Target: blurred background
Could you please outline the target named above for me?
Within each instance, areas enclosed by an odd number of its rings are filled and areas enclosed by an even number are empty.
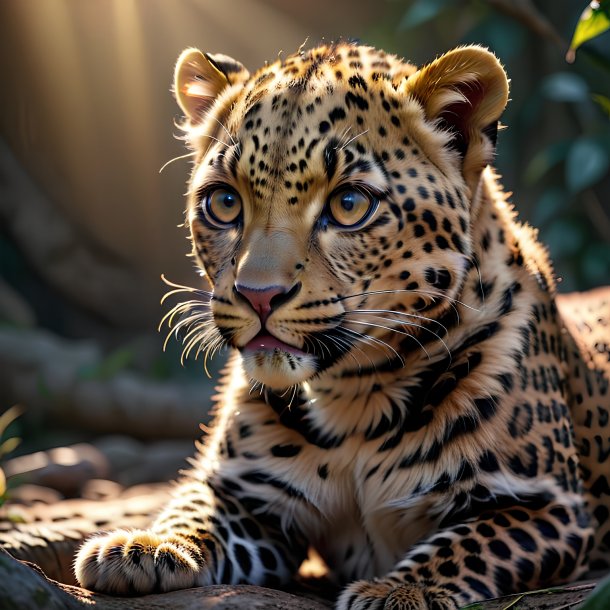
[[[166,288],[160,274],[177,283],[196,284],[183,223],[183,195],[190,166],[187,158],[164,164],[185,153],[174,123],[180,116],[169,90],[174,62],[187,45],[236,57],[250,69],[322,39],[355,38],[422,64],[456,45],[473,42],[487,45],[500,57],[512,79],[510,103],[499,140],[497,166],[522,218],[537,226],[552,255],[562,291],[580,290],[610,282],[610,32],[588,41],[577,51],[574,63],[566,63],[566,54],[585,2],[542,0],[306,0],[2,0],[0,8],[0,464],[9,478],[9,493],[24,482],[52,486],[48,478],[71,472],[54,487],[59,495],[77,495],[91,477],[128,485],[174,476],[199,433],[199,422],[205,420],[214,383],[206,377],[201,360],[180,364],[180,346],[173,340],[161,351],[167,328],[159,334],[157,324],[169,307],[158,304]],[[38,454],[38,462],[18,457],[54,447],[64,450]]]

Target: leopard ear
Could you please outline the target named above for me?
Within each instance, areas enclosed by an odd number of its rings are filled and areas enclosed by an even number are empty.
[[[241,63],[227,56],[218,54],[205,54],[194,48],[189,48],[182,52],[177,62],[174,74],[174,91],[178,104],[192,125],[200,122],[206,110],[210,108],[216,99],[225,88],[238,82],[245,81],[250,75]]]
[[[420,102],[427,117],[454,134],[450,145],[461,153],[463,160],[463,173],[472,176],[472,172],[480,172],[493,158],[498,121],[508,101],[509,85],[505,72],[497,58],[486,49],[478,46],[466,46],[448,52],[422,68],[406,80],[407,91]]]

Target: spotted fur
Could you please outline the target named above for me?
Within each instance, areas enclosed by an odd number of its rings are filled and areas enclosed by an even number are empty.
[[[558,298],[548,257],[532,229],[519,223],[491,168],[499,119],[508,98],[508,81],[496,57],[478,46],[454,50],[419,70],[391,55],[363,46],[338,44],[302,51],[250,74],[237,61],[188,49],[176,68],[176,97],[186,116],[185,133],[196,158],[189,188],[187,215],[195,257],[213,290],[187,289],[190,299],[172,311],[187,350],[208,353],[226,344],[233,352],[218,394],[215,421],[169,505],[148,530],[97,535],[83,546],[75,563],[81,585],[114,594],[146,593],[212,583],[251,583],[281,587],[294,575],[310,547],[316,548],[343,589],[336,604],[337,610],[454,608],[472,601],[576,579],[590,566],[607,567],[610,547],[608,510],[609,292]]]

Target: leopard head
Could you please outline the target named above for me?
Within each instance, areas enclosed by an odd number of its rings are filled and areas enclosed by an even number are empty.
[[[240,351],[244,368],[251,378],[276,390],[301,383],[350,359],[375,364],[400,356],[406,338],[415,340],[439,319],[459,294],[470,261],[475,194],[482,171],[493,158],[496,126],[507,101],[509,83],[495,55],[474,45],[449,52],[419,70],[395,57],[368,47],[337,43],[299,53],[266,66],[251,76],[237,60],[188,48],[179,58],[175,72],[175,94],[185,117],[184,130],[195,159],[188,192],[187,219],[196,260],[212,286],[211,309],[215,331],[224,343]]]

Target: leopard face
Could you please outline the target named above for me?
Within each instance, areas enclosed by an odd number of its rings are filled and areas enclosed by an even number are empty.
[[[421,335],[438,330],[435,324],[457,296],[470,265],[472,213],[469,203],[476,178],[492,148],[483,128],[494,123],[506,100],[506,80],[493,55],[484,55],[491,67],[489,79],[461,90],[452,82],[431,94],[414,68],[374,49],[337,44],[274,63],[250,77],[233,66],[211,105],[200,91],[208,71],[221,80],[222,61],[191,53],[181,63],[198,71],[199,80],[176,85],[180,101],[193,118],[189,136],[198,153],[190,185],[188,216],[195,256],[213,286],[212,309],[215,325],[223,341],[241,352],[245,370],[253,380],[277,389],[304,382],[348,357],[375,364],[396,358],[399,340],[417,346]],[[459,105],[468,106],[485,96],[498,98],[493,107],[478,116],[473,115],[467,128],[449,120]],[[383,313],[395,312],[391,320]],[[388,328],[395,330],[388,340]]]

